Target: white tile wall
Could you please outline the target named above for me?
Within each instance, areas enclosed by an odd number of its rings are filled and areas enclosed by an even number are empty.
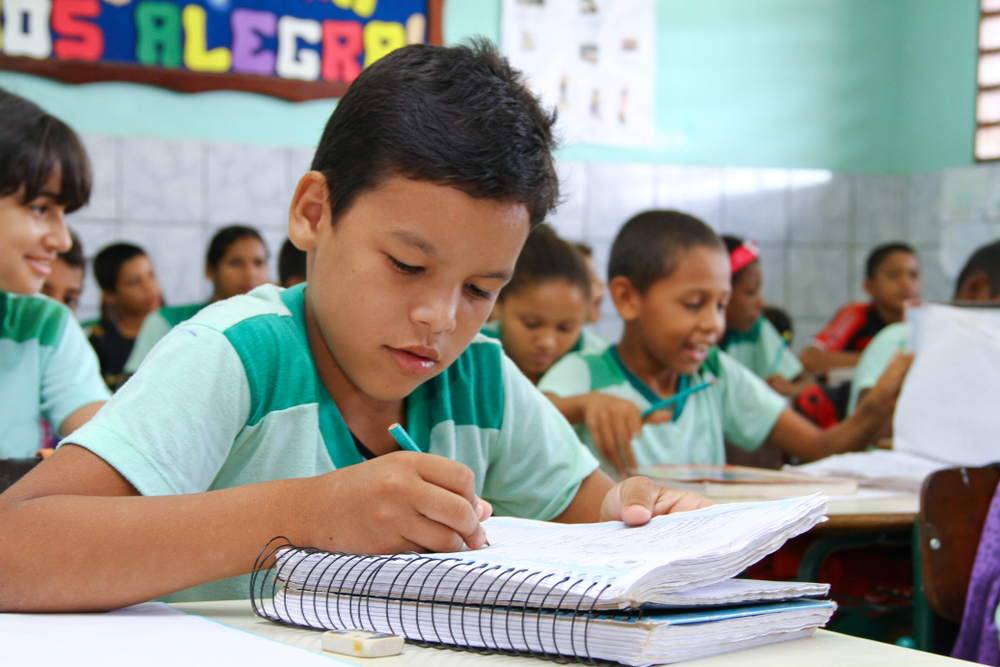
[[[696,215],[720,231],[758,240],[762,255],[765,299],[789,311],[796,324],[795,347],[800,350],[843,302],[866,298],[862,288],[864,262],[870,249],[882,242],[905,240],[918,248],[923,262],[926,299],[949,299],[955,274],[973,249],[1000,236],[1000,200],[1000,166],[987,165],[901,177],[842,174],[825,171],[608,163],[559,162],[563,203],[549,221],[566,238],[591,243],[599,271],[605,273],[611,244],[620,226],[633,214],[652,208],[672,208]],[[84,135],[96,176],[91,204],[71,217],[70,225],[79,232],[89,258],[110,241],[129,240],[145,246],[155,260],[169,304],[205,299],[210,288],[203,276],[204,249],[213,231],[231,222],[248,222],[260,228],[272,256],[272,276],[276,279],[276,256],[285,237],[289,202],[299,179],[310,167],[313,150],[97,135]],[[598,331],[611,340],[618,338],[622,324],[608,299]],[[98,290],[88,276],[80,317],[91,317],[97,313]]]

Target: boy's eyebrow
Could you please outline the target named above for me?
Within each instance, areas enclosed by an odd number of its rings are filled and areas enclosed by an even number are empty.
[[[59,198],[59,194],[48,190],[40,190],[34,199],[47,198],[57,202]]]
[[[431,243],[418,235],[406,230],[399,229],[389,232],[394,236],[404,242],[420,250],[432,258],[438,258],[438,253],[436,247]],[[511,277],[511,273],[507,271],[498,271],[479,275],[480,278],[493,279],[501,280],[505,282],[509,281]]]

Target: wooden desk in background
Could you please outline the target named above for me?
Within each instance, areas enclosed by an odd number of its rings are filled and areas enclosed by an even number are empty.
[[[969,663],[936,655],[820,630],[811,638],[781,643],[682,663],[690,667],[774,667],[778,665],[808,665],[812,667],[883,667],[905,665],[909,667],[968,667]],[[542,667],[553,663],[537,659],[445,650],[407,645],[400,656],[381,658],[355,658],[322,652],[320,645],[321,632],[279,626],[254,616],[248,600],[214,602],[178,603],[171,605],[176,609],[201,616],[235,628],[335,658],[345,663],[370,667]]]

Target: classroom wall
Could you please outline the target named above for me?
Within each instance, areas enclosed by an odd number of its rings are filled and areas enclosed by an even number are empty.
[[[702,217],[720,232],[746,236],[760,242],[765,270],[764,294],[769,302],[787,309],[796,322],[796,349],[800,348],[843,302],[862,299],[863,264],[868,251],[879,243],[909,238],[924,259],[926,298],[944,300],[950,298],[953,278],[972,249],[1000,235],[1000,165],[985,165],[902,176],[838,173],[833,171],[562,161],[558,165],[566,200],[550,221],[565,237],[594,245],[598,266],[605,269],[610,245],[621,224],[634,213],[653,207],[676,208]],[[204,252],[212,233],[230,222],[247,222],[260,227],[272,254],[272,278],[276,278],[274,260],[286,233],[287,209],[295,184],[311,162],[311,149],[241,144],[83,134],[94,165],[95,181],[92,204],[69,217],[71,227],[80,234],[88,258],[115,239],[144,245],[154,259],[169,304],[201,301],[211,294],[203,273]],[[81,320],[96,316],[99,293],[89,273],[80,311]],[[599,329],[608,339],[617,339],[622,325],[609,302]]]

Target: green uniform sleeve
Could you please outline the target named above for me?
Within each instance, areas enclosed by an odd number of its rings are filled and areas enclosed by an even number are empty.
[[[724,438],[727,442],[749,451],[755,450],[766,440],[781,413],[786,407],[786,400],[751,371],[721,350],[719,354],[723,395],[722,417]]]
[[[503,419],[497,444],[491,448],[489,465],[482,496],[492,503],[496,514],[549,521],[562,513],[575,497],[582,481],[598,467],[597,461],[581,443],[570,425],[548,399],[544,397],[505,355],[502,361],[504,397]]]
[[[591,376],[589,366],[580,353],[569,353],[553,365],[539,381],[538,388],[542,393],[550,393],[560,397],[569,397],[589,393],[592,389]]]
[[[872,388],[889,365],[896,353],[904,350],[907,344],[909,329],[905,323],[895,323],[884,328],[875,336],[863,352],[855,369],[851,385],[851,390],[848,408],[848,415],[853,414],[857,406],[860,392]]]
[[[63,422],[77,410],[91,403],[106,401],[110,398],[110,394],[101,376],[97,357],[76,320],[67,312],[58,342],[46,359],[41,373],[40,402],[40,411],[54,428],[60,429]]]
[[[145,319],[136,338],[132,351],[123,369],[124,374],[135,374],[145,358],[157,343],[169,333],[172,327],[159,310],[148,315]]]
[[[800,361],[792,352],[780,334],[770,321],[765,318],[762,322],[760,335],[765,354],[766,363],[765,374],[769,371],[791,381],[797,378],[803,371],[803,367]]]
[[[202,324],[188,323],[173,330],[148,357],[140,369],[95,417],[64,441],[90,449],[117,470],[144,496],[193,493],[208,490],[225,462],[248,419],[250,408],[250,389],[239,356],[223,334]]]

